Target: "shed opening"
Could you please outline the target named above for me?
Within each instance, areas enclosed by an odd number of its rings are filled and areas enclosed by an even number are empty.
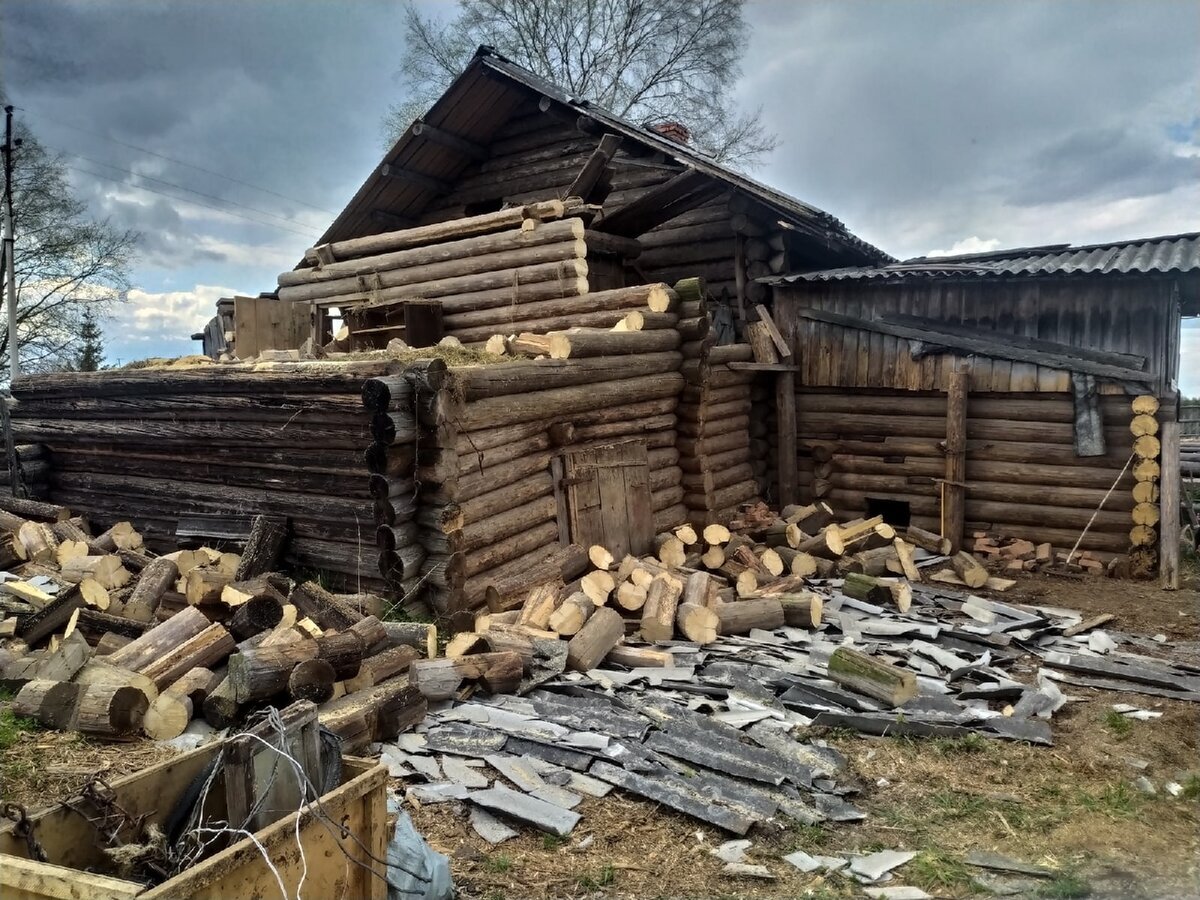
[[[866,500],[867,508],[866,515],[868,519],[881,514],[885,523],[897,528],[907,528],[911,522],[911,510],[909,501],[869,497]]]

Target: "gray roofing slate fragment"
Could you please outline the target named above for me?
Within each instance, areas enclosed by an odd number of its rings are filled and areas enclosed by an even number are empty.
[[[502,749],[508,739],[506,735],[473,725],[458,723],[453,723],[430,729],[425,735],[425,752],[447,753],[475,758],[480,758]]]
[[[579,731],[596,732],[618,738],[635,738],[640,740],[649,729],[651,723],[635,713],[627,711],[596,695],[591,696],[575,694],[568,696],[557,695],[544,690],[537,690],[526,697],[541,716]]]
[[[442,755],[438,760],[446,778],[451,781],[469,788],[487,788],[490,782],[488,778],[474,768],[468,765],[464,759],[458,757]]]
[[[882,900],[930,900],[931,896],[923,890],[914,886],[886,886],[874,888],[865,888],[864,892],[870,897]]]
[[[409,787],[405,793],[406,799],[410,801],[414,800],[422,804],[429,805],[448,802],[454,800],[462,800],[468,797],[468,788],[462,784],[448,783],[439,784],[417,785]]]
[[[764,866],[757,864],[735,863],[727,863],[722,870],[723,874],[733,877],[748,877],[763,880],[775,880],[776,877]]]
[[[735,776],[777,785],[782,783],[785,777],[778,764],[783,759],[764,750],[736,742],[724,741],[710,734],[704,734],[689,728],[673,724],[668,731],[655,732],[646,740],[646,746],[653,750],[708,768]]]
[[[982,868],[1046,878],[1052,878],[1055,873],[1048,868],[1029,863],[998,853],[981,850],[973,850],[964,857],[964,862],[970,865]]]
[[[490,844],[494,845],[518,836],[519,832],[504,823],[483,808],[473,806],[470,811],[470,823],[473,829],[479,836]]]
[[[792,759],[796,767],[808,768],[810,781],[813,774],[833,775],[845,767],[848,761],[841,753],[830,747],[824,747],[817,744],[802,742],[762,724],[757,724],[746,730],[746,735],[757,744],[778,754]],[[800,768],[792,769],[799,780],[803,779]]]
[[[962,737],[972,733],[973,729],[950,723],[916,720],[893,713],[866,714],[834,713],[822,712],[814,717],[813,725],[819,727],[830,727],[837,726],[848,727],[863,733],[878,735],[909,735],[951,737]]]
[[[865,856],[854,857],[850,860],[849,871],[857,877],[868,882],[874,882],[879,880],[890,871],[903,865],[915,858],[917,854],[911,851],[882,850]]]
[[[819,855],[812,856],[802,851],[796,851],[782,858],[787,862],[803,872],[810,872],[822,869],[829,871],[836,871],[848,865],[848,860],[838,857],[831,857]]]
[[[745,835],[755,820],[744,813],[714,801],[709,797],[701,795],[688,780],[670,773],[662,773],[652,778],[628,771],[606,762],[598,761],[592,767],[590,775],[697,819],[738,835]]]
[[[865,819],[867,815],[863,810],[839,797],[830,794],[816,793],[813,797],[816,808],[828,819],[836,822],[861,821]]]
[[[504,746],[507,752],[516,755],[527,755],[536,757],[561,766],[579,771],[586,771],[595,757],[590,754],[570,749],[560,745],[553,745],[527,739],[510,736]]]
[[[498,786],[487,790],[472,792],[467,796],[471,802],[491,810],[498,811],[510,817],[529,824],[541,830],[561,837],[569,834],[581,818],[579,814],[502,786]]]

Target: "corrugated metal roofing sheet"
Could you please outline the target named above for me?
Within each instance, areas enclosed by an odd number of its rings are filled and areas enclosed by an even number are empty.
[[[425,116],[423,121],[478,143],[486,143],[531,91],[596,122],[723,182],[774,210],[782,220],[808,235],[824,241],[829,248],[872,262],[887,262],[895,259],[852,233],[833,216],[731,170],[691,148],[672,141],[602,109],[567,96],[559,87],[504,59],[489,48],[480,48],[475,58]],[[385,210],[397,215],[416,218],[436,195],[427,185],[399,182],[383,175],[377,166],[317,243],[336,241],[377,230],[368,226],[373,210]],[[440,180],[453,181],[469,168],[472,160],[458,157],[407,129],[381,162]]]
[[[1200,271],[1200,231],[1131,241],[1075,247],[1068,245],[1026,248],[950,257],[921,257],[882,266],[852,267],[768,277],[760,280],[771,284],[871,279],[898,280],[909,278],[928,278],[1089,274],[1116,274],[1190,272]]]

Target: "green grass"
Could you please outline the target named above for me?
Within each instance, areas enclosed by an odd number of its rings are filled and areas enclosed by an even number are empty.
[[[1076,900],[1090,896],[1092,892],[1091,886],[1083,879],[1072,873],[1060,873],[1054,879],[1039,887],[1036,893],[1037,897],[1048,898],[1055,900]]]
[[[904,868],[904,879],[930,892],[947,893],[957,897],[980,892],[971,871],[964,862],[945,852],[936,849],[921,852]]]
[[[513,864],[511,858],[505,855],[501,854],[494,856],[489,856],[486,862],[486,867],[491,871],[498,873],[505,873],[511,870]]]
[[[1105,713],[1104,720],[1105,725],[1114,735],[1119,740],[1123,740],[1131,735],[1133,728],[1133,722],[1129,719],[1115,710],[1110,710]]]
[[[1135,816],[1145,799],[1124,782],[1119,782],[1107,786],[1097,794],[1081,792],[1078,801],[1081,806],[1091,811],[1103,813],[1113,818],[1127,818]]]
[[[1182,786],[1181,798],[1187,800],[1200,800],[1200,775],[1190,775],[1183,781]]]
[[[581,889],[588,890],[597,890],[614,884],[616,873],[615,868],[611,865],[606,865],[594,876],[590,874],[581,876],[578,880],[578,884]]]
[[[550,851],[557,849],[565,843],[565,838],[555,835],[545,833],[542,837],[542,846],[543,850]]]
[[[799,849],[818,848],[827,844],[832,836],[831,832],[820,825],[808,825],[796,823],[789,827],[790,846],[789,852]]]
[[[36,730],[38,726],[35,720],[16,716],[11,709],[0,710],[0,751],[7,750],[17,743],[23,733]]]

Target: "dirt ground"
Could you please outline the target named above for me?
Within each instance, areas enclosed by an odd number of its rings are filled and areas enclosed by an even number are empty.
[[[1053,879],[1007,881],[1024,897],[1190,898],[1200,896],[1200,705],[1131,694],[1116,694],[1063,686],[1073,701],[1054,717],[1055,746],[1048,748],[982,739],[944,740],[877,738],[827,731],[821,734],[849,758],[852,776],[863,786],[855,801],[870,813],[865,823],[754,829],[746,862],[764,865],[776,880],[750,881],[723,876],[721,862],[707,852],[727,838],[715,829],[619,792],[581,804],[582,821],[570,838],[560,840],[530,832],[494,848],[476,836],[454,804],[410,809],[416,824],[435,848],[449,856],[460,895],[471,900],[515,898],[721,898],[864,897],[859,885],[838,875],[803,875],[779,858],[796,849],[825,856],[887,848],[918,851],[918,858],[897,872],[892,884],[917,885],[936,897],[986,896],[976,878],[987,875],[961,861],[971,849],[992,850],[1055,870]],[[0,797],[34,807],[50,798],[66,796],[97,771],[114,778],[138,770],[171,752],[146,741],[121,745],[98,745],[76,735],[10,728],[12,719],[0,723]],[[1076,608],[1088,614],[1114,613],[1109,629],[1164,636],[1181,645],[1175,651],[1200,663],[1200,580],[1193,571],[1183,591],[1167,593],[1148,585],[1090,577],[1080,582],[1051,576],[1025,576],[1002,599]],[[1143,722],[1111,716],[1111,705],[1121,701],[1164,713],[1161,718]],[[1153,781],[1158,793],[1145,795],[1132,783],[1141,774]],[[1184,797],[1169,797],[1163,786],[1172,780],[1185,787]]]
[[[566,841],[529,832],[494,848],[473,833],[463,815],[446,804],[411,810],[415,822],[435,848],[449,856],[461,897],[487,900],[521,897],[706,898],[865,897],[859,885],[838,875],[804,875],[779,858],[795,850],[828,855],[888,848],[919,851],[918,858],[897,872],[892,884],[916,885],[935,897],[987,896],[976,878],[987,874],[961,862],[972,849],[992,850],[1055,870],[1056,878],[1005,880],[1025,897],[1195,898],[1200,895],[1200,706],[1171,700],[1063,686],[1076,699],[1054,717],[1055,746],[1047,748],[985,739],[925,740],[824,732],[823,736],[846,755],[863,789],[855,801],[870,813],[865,823],[752,830],[747,862],[763,864],[777,880],[762,882],[724,876],[721,862],[707,852],[728,837],[713,828],[619,792],[581,804],[582,821]],[[1200,639],[1200,582],[1193,573],[1184,590],[1166,593],[1148,585],[1090,577],[1080,582],[1052,576],[1026,576],[1002,598],[1117,615],[1107,627],[1192,643]],[[1145,722],[1110,717],[1111,704],[1125,702],[1164,714]],[[1140,774],[1150,778],[1158,792],[1151,797],[1132,784]],[[1170,780],[1189,787],[1186,797],[1173,798],[1163,788]],[[1200,663],[1200,642],[1182,650]]]

